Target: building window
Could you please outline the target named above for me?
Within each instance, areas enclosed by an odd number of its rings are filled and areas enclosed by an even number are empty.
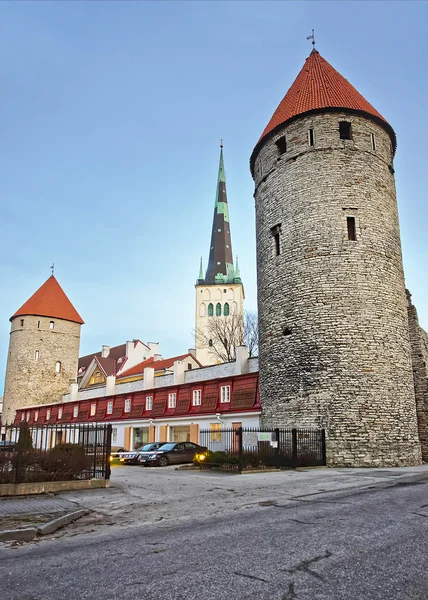
[[[176,393],[169,393],[168,396],[168,407],[169,409],[177,407],[176,406]]]
[[[24,421],[25,419],[25,414],[23,411],[21,414],[21,421]]]
[[[49,327],[52,331],[54,328],[54,321],[50,321]]]
[[[201,390],[194,390],[193,393],[193,406],[200,406],[201,404]]]
[[[58,419],[62,419],[63,412],[63,408],[61,407],[59,407],[58,412]]]
[[[271,232],[273,241],[273,255],[276,256],[280,255],[281,251],[280,244],[280,240],[281,224],[278,224],[271,228]]]
[[[146,411],[151,411],[153,407],[153,397],[151,396],[147,396],[146,399],[146,403],[145,405]]]
[[[113,401],[108,401],[107,404],[107,413],[108,415],[112,414],[113,410]]]
[[[352,132],[351,123],[346,121],[343,121],[339,122],[339,131],[340,139],[346,140],[345,139],[351,140],[352,138]]]
[[[73,418],[77,418],[78,417],[79,409],[78,405],[75,405],[73,408]]]
[[[221,386],[221,392],[220,399],[221,403],[229,403],[230,401],[230,386]]]
[[[230,312],[230,308],[228,303],[225,303],[224,308],[224,316],[229,316]]]
[[[21,319],[20,322],[22,328],[24,325],[24,319]]]
[[[355,241],[356,241],[356,230],[355,217],[347,217],[347,224],[348,240]]]
[[[95,416],[96,412],[96,403],[92,403],[94,404],[91,404],[90,409],[90,416]]]
[[[309,146],[313,147],[314,145],[314,131],[312,128],[308,130],[308,140]]]
[[[221,316],[221,305],[222,304],[218,303],[216,305],[216,316]]]
[[[213,316],[213,305],[211,302],[208,306],[208,316],[211,317]]]
[[[193,364],[189,363],[187,365],[187,370],[192,370],[192,365]]]
[[[215,424],[211,424],[211,441],[216,442],[221,442],[222,433],[221,432],[221,424],[219,423],[213,423]]]
[[[42,322],[38,321],[38,329],[40,329],[40,323]]]
[[[51,414],[51,410],[52,409],[48,408],[46,414],[46,420],[50,420]]]
[[[213,340],[211,339],[210,338],[208,343],[209,347],[213,347]]]
[[[116,442],[117,440],[117,428],[112,428],[112,433],[111,438],[112,442]]]
[[[132,399],[128,398],[126,399],[125,400],[124,412],[126,413],[129,413],[131,410],[131,400]]]
[[[371,140],[372,150],[375,151],[376,151],[376,141],[375,134],[371,133]]]
[[[34,421],[38,421],[39,413],[38,409],[37,411],[36,409],[34,416]]]
[[[55,369],[56,373],[61,373],[61,363],[62,362],[58,361],[56,363]]]
[[[30,419],[31,413],[28,411],[26,414],[26,421],[28,422]]]
[[[285,136],[281,136],[275,143],[276,144],[278,151],[278,153],[281,155],[285,153],[287,148],[286,145],[286,140]]]
[[[39,359],[39,352],[37,349],[35,352],[35,360],[38,361]]]

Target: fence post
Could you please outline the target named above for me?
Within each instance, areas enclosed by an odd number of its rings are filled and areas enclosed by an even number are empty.
[[[106,462],[105,479],[109,481],[111,474],[111,467],[110,460],[111,448],[112,426],[113,425],[109,424],[107,426],[107,432],[106,430],[107,437],[105,450],[106,454]]]
[[[326,466],[326,440],[325,429],[322,429],[321,434],[322,454],[322,462],[323,466]]]
[[[297,448],[297,429],[293,427],[292,432],[292,468],[297,468],[298,459]]]
[[[280,442],[280,432],[279,428],[275,428],[274,431],[275,436],[277,445],[275,449],[275,462],[276,468],[280,469],[280,450],[279,446]]]
[[[238,439],[238,445],[239,443],[238,450],[239,455],[238,472],[240,473],[242,472],[242,468],[243,448],[243,431],[241,426],[237,431]]]

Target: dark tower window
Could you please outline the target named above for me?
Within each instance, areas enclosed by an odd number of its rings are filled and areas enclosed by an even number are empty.
[[[209,341],[209,347],[212,347],[213,345],[213,341],[211,338]]]
[[[372,150],[375,151],[376,151],[376,141],[375,136],[372,132],[370,135],[371,135],[371,140]]]
[[[285,153],[287,148],[286,147],[286,140],[285,136],[283,136],[277,140],[276,141],[275,143],[278,149],[279,154],[281,155]]]
[[[356,230],[355,217],[347,217],[347,222],[348,240],[356,241]]]
[[[308,140],[309,146],[313,147],[314,145],[314,131],[312,128],[308,130]]]
[[[21,326],[22,328],[24,325],[24,319],[22,319],[20,320]]]
[[[230,308],[228,303],[226,302],[224,306],[224,316],[229,316],[230,312]]]
[[[271,234],[272,232],[274,246],[273,247],[274,256],[276,256],[280,255],[281,251],[280,244],[280,237],[281,225],[279,224],[271,228]]]
[[[339,123],[339,129],[340,139],[346,140],[345,139],[351,140],[352,139],[352,135],[351,122],[342,121],[340,122]]]
[[[216,316],[221,316],[221,305],[222,304],[218,303],[216,305]]]
[[[213,308],[213,304],[211,302],[208,306],[208,316],[211,317],[213,316],[213,312],[214,312]]]

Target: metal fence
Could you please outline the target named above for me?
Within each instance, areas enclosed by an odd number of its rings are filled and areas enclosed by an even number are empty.
[[[237,472],[248,470],[272,468],[281,469],[292,469],[301,466],[321,466],[326,464],[325,445],[325,430],[309,429],[251,428],[215,428],[200,431],[200,444],[208,448],[207,456],[200,466],[205,469],[215,468],[226,471]]]
[[[18,426],[2,426],[0,430],[0,483],[20,483],[94,479],[110,479],[111,425],[47,425],[35,427],[23,423]]]

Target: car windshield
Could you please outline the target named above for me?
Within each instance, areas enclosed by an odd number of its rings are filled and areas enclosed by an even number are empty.
[[[172,450],[175,446],[175,444],[173,443],[165,443],[167,444],[163,444],[160,449],[163,451],[168,451]]]
[[[137,450],[139,451],[137,452],[146,452],[151,450],[153,446],[153,444],[147,444]]]

